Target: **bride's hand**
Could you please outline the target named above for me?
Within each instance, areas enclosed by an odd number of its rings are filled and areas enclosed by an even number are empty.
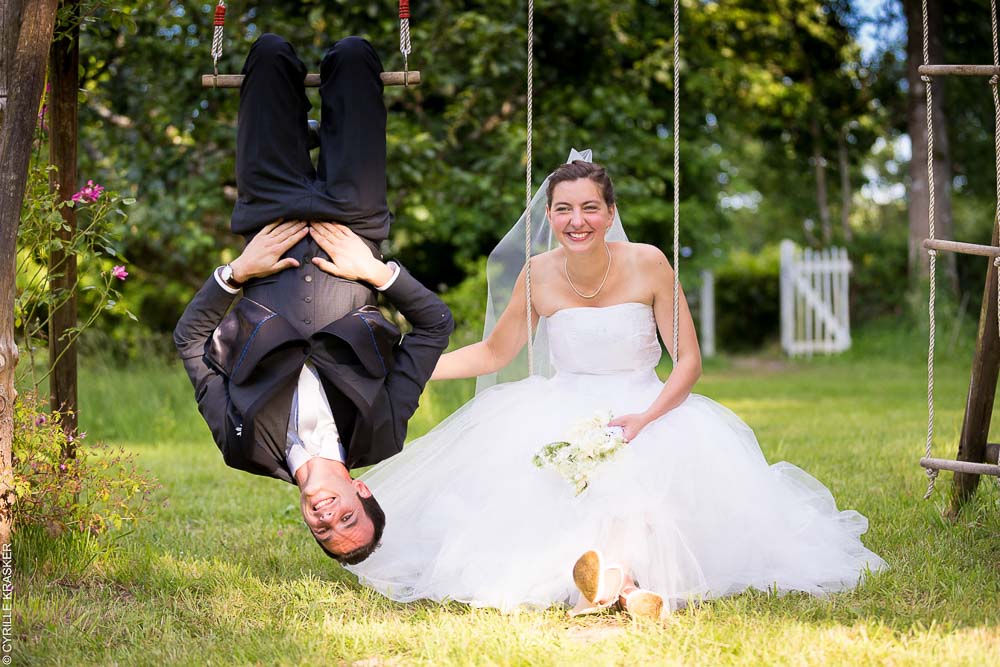
[[[609,426],[617,426],[622,427],[624,432],[623,437],[626,442],[631,442],[645,426],[653,420],[644,414],[637,413],[620,416],[613,419],[609,422]]]

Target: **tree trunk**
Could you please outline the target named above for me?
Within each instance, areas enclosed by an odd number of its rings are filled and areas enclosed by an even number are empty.
[[[0,122],[2,122],[3,112],[6,107],[13,59],[17,44],[17,40],[20,27],[21,0],[0,0]]]
[[[13,404],[15,399],[14,376],[18,355],[13,333],[13,303],[15,295],[16,240],[39,104],[44,82],[48,51],[52,38],[58,0],[35,0],[24,3],[15,55],[12,61],[8,102],[0,132],[0,261],[0,544],[9,544],[14,497],[11,453],[13,437]]]
[[[849,221],[853,196],[850,177],[850,168],[847,144],[844,136],[846,129],[838,135],[838,163],[840,175],[841,205],[840,213],[842,234],[845,241],[851,241],[853,236]]]
[[[79,62],[79,0],[62,0],[62,5],[69,8],[57,29],[58,38],[51,43],[49,68],[51,88],[49,103],[49,135],[50,161],[57,169],[51,184],[62,201],[69,200],[77,189],[77,170]],[[49,322],[50,405],[53,411],[64,412],[61,424],[66,433],[75,433],[77,426],[77,347],[74,341],[67,342],[67,331],[77,326],[77,304],[75,290],[77,278],[77,257],[57,249],[50,254],[49,285],[53,294],[62,295],[62,304],[51,312]],[[58,237],[69,244],[76,230],[76,209],[67,207],[60,210],[66,227],[58,232]],[[74,454],[72,443],[63,454],[71,458]]]
[[[920,245],[929,235],[929,187],[927,175],[927,156],[926,85],[920,78],[918,67],[923,63],[921,1],[917,0],[903,0],[908,26],[907,55],[907,74],[909,86],[908,105],[908,131],[911,141],[909,220],[908,266],[912,282],[929,277],[929,257]],[[934,119],[934,131],[935,234],[936,238],[953,239],[951,196],[952,169],[946,119],[944,111],[944,77],[936,77],[932,83],[932,112]],[[938,0],[927,0],[929,33],[929,64],[943,64],[943,53],[940,32],[941,11]],[[951,253],[941,253],[937,266],[942,267],[947,287],[954,293],[959,292],[955,256]]]
[[[813,159],[815,174],[816,196],[817,205],[820,221],[822,241],[825,246],[829,245],[832,240],[832,234],[828,201],[828,191],[826,177],[826,160],[822,153],[822,139],[818,121],[814,112],[811,121],[810,129],[813,141]]]

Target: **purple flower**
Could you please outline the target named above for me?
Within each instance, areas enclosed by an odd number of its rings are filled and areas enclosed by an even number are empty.
[[[98,184],[95,184],[92,180],[88,180],[87,184],[71,197],[72,201],[78,204],[83,204],[96,202],[104,191],[104,187]]]
[[[63,472],[67,471],[67,467],[65,463],[61,463],[59,466],[59,470]]]
[[[126,270],[124,265],[117,265],[113,267],[112,272],[113,277],[123,281],[126,279],[129,274]]]
[[[34,421],[36,427],[42,426],[47,423],[47,418],[43,414],[39,414]]]

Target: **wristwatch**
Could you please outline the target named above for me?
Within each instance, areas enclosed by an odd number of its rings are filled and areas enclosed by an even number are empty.
[[[241,289],[245,283],[236,280],[233,275],[233,270],[230,264],[227,264],[220,268],[220,277],[226,284],[234,289]]]

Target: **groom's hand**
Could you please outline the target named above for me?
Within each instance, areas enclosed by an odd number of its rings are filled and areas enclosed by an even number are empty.
[[[328,222],[312,222],[309,232],[319,247],[329,255],[330,260],[316,257],[311,261],[323,271],[332,275],[349,280],[360,280],[375,286],[384,285],[392,276],[394,272],[381,261],[373,256],[372,252],[362,239],[346,226]]]
[[[285,253],[308,234],[308,225],[303,221],[295,221],[283,222],[279,220],[264,227],[247,245],[240,256],[230,264],[233,271],[233,278],[240,282],[245,282],[253,278],[268,276],[288,268],[299,267],[299,262],[292,258],[281,258]]]

